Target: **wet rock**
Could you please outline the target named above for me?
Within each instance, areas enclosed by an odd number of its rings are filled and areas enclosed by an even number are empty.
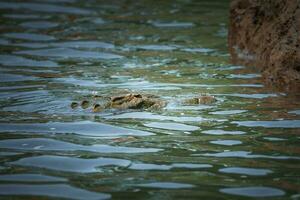
[[[229,48],[232,58],[232,62],[236,64],[240,64],[256,66],[262,70],[264,79],[269,83],[274,83],[281,88],[288,89],[293,89],[300,90],[300,31],[300,0],[292,0],[288,1],[284,0],[266,0],[262,1],[254,0],[232,0],[230,10],[229,41]]]

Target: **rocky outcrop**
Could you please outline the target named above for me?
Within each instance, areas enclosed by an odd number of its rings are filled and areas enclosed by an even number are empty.
[[[263,76],[268,83],[275,84],[281,88],[295,89],[300,91],[300,18],[300,0],[231,0],[229,34],[228,43],[229,41],[229,50],[231,54],[233,63],[246,65],[257,66],[262,70]]]

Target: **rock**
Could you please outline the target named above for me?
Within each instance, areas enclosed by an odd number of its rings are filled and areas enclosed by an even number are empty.
[[[229,43],[229,50],[231,54],[233,63],[251,66],[257,66],[263,73],[263,77],[268,83],[275,84],[281,88],[288,89],[293,89],[300,90],[300,16],[300,0],[262,0],[232,0],[230,7],[230,20],[228,41]]]

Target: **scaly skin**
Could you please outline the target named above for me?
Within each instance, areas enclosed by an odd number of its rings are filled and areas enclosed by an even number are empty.
[[[161,109],[167,105],[167,102],[154,95],[144,95],[138,94],[130,93],[123,95],[110,97],[96,96],[93,97],[92,101],[84,100],[80,103],[74,102],[71,103],[71,108],[76,109],[80,105],[82,109],[86,109],[92,106],[92,112],[100,112],[106,109],[117,109],[121,110],[128,109],[153,110],[157,110]],[[186,99],[182,104],[211,104],[216,101],[215,97],[207,95],[201,95],[203,96]]]

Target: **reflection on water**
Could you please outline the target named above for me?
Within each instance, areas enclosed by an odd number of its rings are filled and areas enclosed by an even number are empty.
[[[100,165],[101,167],[110,166],[116,166],[125,167],[129,165],[130,161],[122,159],[108,158],[86,159],[58,156],[35,156],[37,157],[24,158],[10,163],[13,165],[15,165],[27,167],[33,167],[54,170],[70,172],[87,173],[97,172],[101,172]]]
[[[193,185],[189,184],[180,183],[166,182],[155,182],[153,183],[139,184],[136,186],[141,187],[153,188],[164,189],[175,189],[190,188],[194,187]]]
[[[39,29],[44,29],[53,28],[59,25],[57,24],[59,23],[55,23],[46,21],[34,21],[30,22],[25,22],[19,25],[26,28]]]
[[[151,24],[156,27],[163,28],[187,28],[195,26],[194,23],[190,22],[178,22],[175,21],[171,22],[152,22]]]
[[[88,146],[65,142],[49,139],[43,139],[34,138],[30,139],[14,139],[4,140],[0,141],[0,146],[1,148],[10,149],[20,150],[39,151],[86,151],[102,153],[138,153],[157,152],[162,150],[163,149],[147,148],[122,147],[120,146],[98,145],[94,145]]]
[[[241,131],[232,131],[216,130],[208,130],[201,132],[205,134],[216,135],[238,135],[245,134],[245,132]]]
[[[260,169],[250,168],[234,167],[231,167],[227,168],[223,168],[218,171],[225,173],[240,174],[256,176],[261,176],[266,175],[270,173],[272,173],[272,171],[267,169]]]
[[[300,103],[298,94],[279,93],[264,86],[259,72],[243,66],[230,65],[226,44],[229,0],[212,0],[162,1],[156,4],[149,0],[133,1],[85,1],[81,0],[9,1],[2,0],[0,4],[1,14],[0,97],[0,198],[21,198],[106,199],[240,199],[246,197],[288,199],[299,196],[299,167],[300,157],[299,140],[300,120],[299,115]],[[92,111],[92,105],[98,103],[94,96],[111,97],[130,92],[156,95],[168,104],[165,108],[156,110],[107,109],[96,113]],[[186,104],[186,100],[205,94],[215,95],[217,101],[211,104],[201,105]],[[88,100],[91,105],[85,109],[79,106],[73,110],[70,106],[72,102],[80,102]]]
[[[96,122],[83,121],[81,122],[68,122],[64,123],[58,122],[54,122],[34,124],[35,123],[25,124],[18,123],[14,124],[12,123],[4,124],[0,124],[0,132],[9,132],[18,133],[16,132],[25,133],[23,132],[32,133],[36,133],[41,134],[43,133],[50,134],[48,133],[57,134],[71,133],[80,135],[100,137],[107,136],[117,136],[128,135],[145,136],[154,135],[153,133],[149,132],[119,127]]]
[[[281,196],[285,194],[285,192],[281,190],[275,188],[267,187],[246,187],[244,188],[227,188],[219,190],[221,191],[221,192],[230,194],[243,196],[254,197],[268,197]]]
[[[169,170],[179,168],[193,169],[210,168],[212,167],[212,165],[206,164],[201,164],[183,163],[176,163],[169,165],[148,164],[144,163],[134,163],[130,165],[129,169],[138,170]]]
[[[144,124],[145,126],[153,128],[167,129],[170,130],[187,131],[194,131],[199,129],[199,127],[188,125],[176,123],[166,123],[154,122],[150,122],[152,123],[148,123]]]
[[[61,182],[67,182],[67,179],[58,177],[54,177],[45,175],[37,174],[13,174],[9,175],[0,175],[0,179],[1,181],[16,182],[14,181],[21,182],[52,182],[56,183]]]
[[[278,120],[276,121],[233,121],[232,123],[238,124],[240,126],[257,127],[274,128],[300,128],[300,120]]]
[[[54,57],[66,59],[70,58],[77,59],[115,59],[122,58],[122,56],[110,53],[98,52],[87,51],[83,51],[66,48],[50,48],[52,49],[33,50],[29,50],[13,52],[16,54],[27,55],[45,57]]]
[[[108,194],[92,192],[85,190],[77,188],[64,184],[49,184],[41,185],[31,184],[33,185],[27,184],[3,184],[1,185],[0,186],[0,195],[8,196],[13,197],[11,196],[22,195],[27,195],[46,196],[54,198],[76,199],[80,200],[87,199],[95,200],[106,199],[110,199],[111,196]]]
[[[178,116],[180,117],[174,116],[168,116],[155,114],[147,112],[132,112],[128,113],[125,113],[117,115],[109,116],[105,117],[105,118],[110,119],[139,119],[158,120],[165,120],[179,122],[200,122],[204,120],[202,117],[198,116],[193,117],[191,116],[186,116],[188,117],[182,116]]]
[[[300,160],[300,157],[294,156],[296,157],[290,156],[273,156],[269,155],[255,154],[250,153],[252,152],[242,151],[224,151],[226,152],[214,153],[208,153],[202,154],[202,156],[219,157],[224,158],[228,157],[245,158],[261,158],[276,159],[283,160],[287,159],[291,159]]]
[[[21,10],[25,9],[39,12],[56,13],[62,13],[71,14],[84,15],[91,14],[91,11],[74,7],[65,6],[57,5],[42,3],[18,2],[0,2],[0,9],[6,9]]]
[[[217,140],[209,142],[213,144],[224,145],[229,146],[242,144],[242,142],[238,140]]]
[[[37,41],[50,41],[55,40],[55,37],[42,34],[30,33],[7,33],[3,35],[8,38],[24,40]]]
[[[33,67],[58,67],[57,63],[53,61],[49,61],[35,60],[30,59],[18,56],[8,55],[0,55],[0,64],[4,66],[16,66]]]
[[[3,73],[1,73],[0,76],[0,82],[20,82],[18,81],[22,82],[24,81],[35,80],[36,78],[37,77],[28,76],[18,75]]]

